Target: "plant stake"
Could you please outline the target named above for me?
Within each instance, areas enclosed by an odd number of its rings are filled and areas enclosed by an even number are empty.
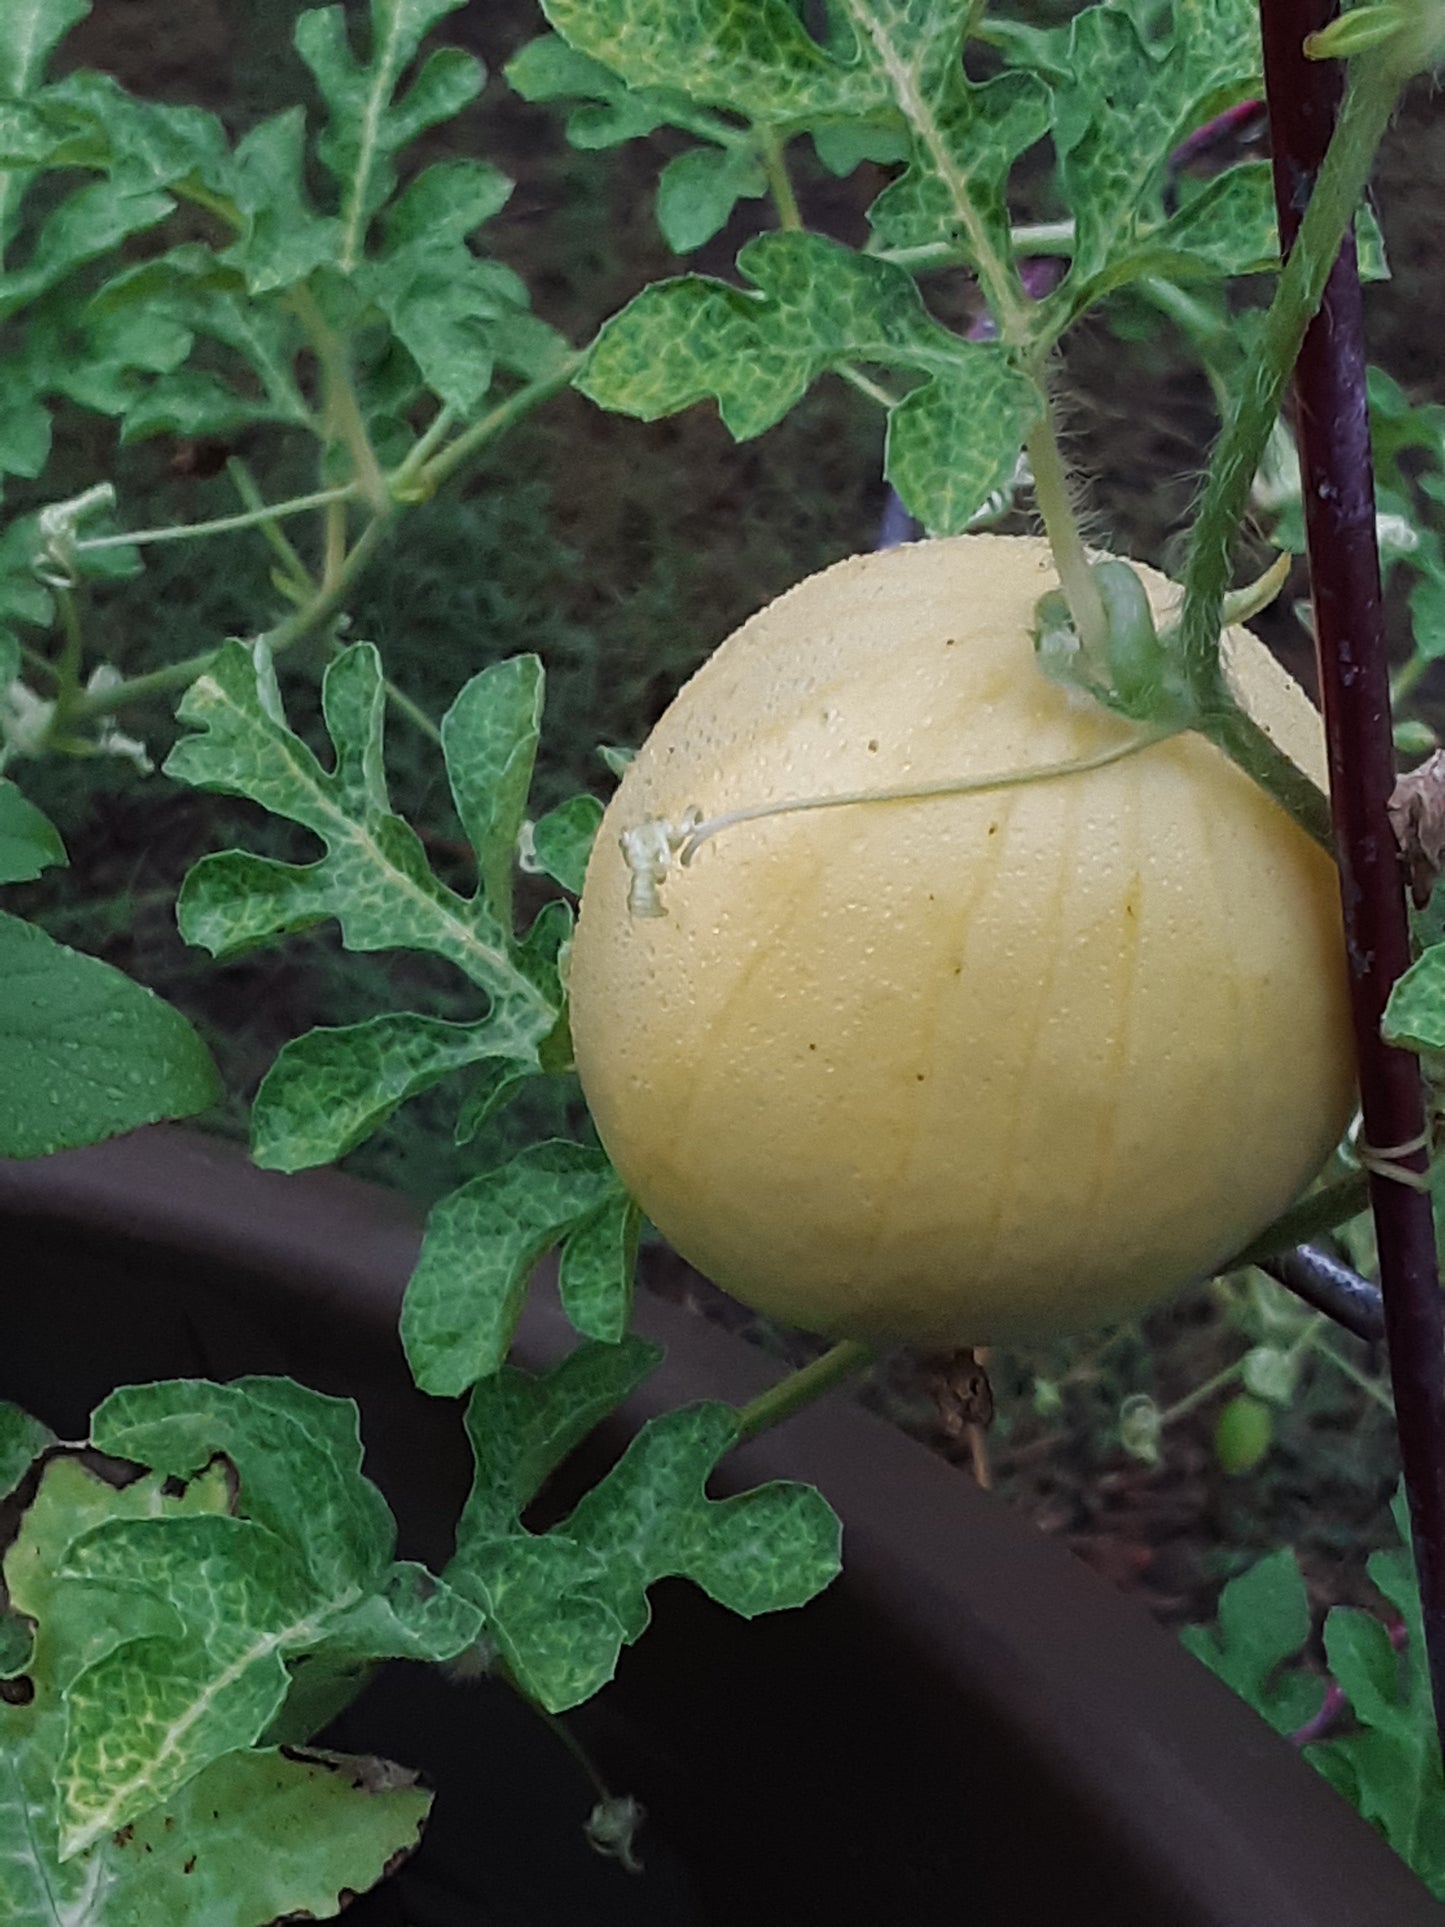
[[[1413,1176],[1427,1170],[1425,1103],[1418,1058],[1383,1042],[1380,1025],[1390,990],[1411,959],[1402,876],[1386,805],[1396,782],[1365,381],[1362,305],[1353,238],[1348,235],[1330,275],[1321,307],[1306,335],[1295,373],[1303,493],[1365,1137],[1385,1315],[1386,1335],[1437,1721],[1445,1731],[1445,1345],[1430,1194]],[[1325,27],[1333,11],[1327,0],[1262,0],[1261,10],[1276,201],[1283,249],[1291,247],[1332,132],[1341,96],[1341,66],[1305,57],[1305,37]]]

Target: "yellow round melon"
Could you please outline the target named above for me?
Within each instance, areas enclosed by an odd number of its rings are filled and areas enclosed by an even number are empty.
[[[1033,658],[1033,609],[1056,579],[1043,541],[977,534],[853,558],[802,582],[733,633],[681,692],[625,773],[596,839],[569,966],[572,1027],[581,1082],[603,1142],[633,1196],[680,1254],[733,1295],[776,1320],[831,1334],[949,1346],[1061,1333],[1121,1318],[1217,1268],[1283,1210],[1317,1172],[1346,1125],[1355,1092],[1336,877],[1331,860],[1219,750],[1193,734],[1170,739],[1102,768],[988,793],[869,803],[747,821],[722,831],[664,882],[664,917],[634,917],[619,836],[645,823],[839,793],[925,784],[1090,758],[1140,734],[1136,726],[1047,680]],[[1313,706],[1254,636],[1234,629],[1224,643],[1231,683],[1252,714],[1299,765],[1324,781],[1323,735]],[[1177,602],[1172,584],[1140,569],[1157,613]]]

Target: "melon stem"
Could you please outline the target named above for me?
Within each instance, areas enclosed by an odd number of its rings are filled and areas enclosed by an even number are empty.
[[[737,1411],[737,1442],[741,1443],[782,1422],[873,1362],[874,1348],[860,1341],[844,1339],[806,1365],[796,1370]]]

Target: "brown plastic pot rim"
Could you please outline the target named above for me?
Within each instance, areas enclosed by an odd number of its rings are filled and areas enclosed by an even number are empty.
[[[816,1483],[845,1521],[844,1582],[970,1704],[986,1703],[1002,1715],[1052,1773],[1075,1785],[1098,1826],[1180,1900],[1166,1927],[1426,1927],[1443,1916],[1424,1888],[1364,1821],[1275,1733],[1140,1609],[964,1474],[844,1396],[835,1395],[733,1454],[713,1486],[722,1491],[781,1477]],[[51,1221],[233,1264],[244,1250],[246,1270],[389,1339],[419,1244],[419,1219],[407,1201],[334,1171],[289,1176],[257,1169],[237,1146],[174,1127],[155,1127],[100,1146],[25,1163],[0,1161],[0,1216]],[[624,1408],[629,1423],[704,1397],[746,1403],[777,1376],[757,1350],[685,1310],[641,1295],[635,1327],[667,1348],[665,1362]],[[513,1354],[528,1369],[544,1369],[577,1342],[550,1290],[531,1292]]]

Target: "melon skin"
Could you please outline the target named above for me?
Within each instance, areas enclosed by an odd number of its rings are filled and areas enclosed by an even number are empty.
[[[1184,735],[1099,770],[996,793],[862,805],[751,822],[724,831],[664,885],[665,919],[632,919],[619,835],[647,819],[1048,764],[1088,757],[1136,733],[1134,726],[1047,680],[1033,659],[1032,613],[1056,579],[1044,541],[975,534],[851,558],[799,584],[735,632],[682,690],[625,773],[603,820],[588,871],[568,977],[577,1068],[603,1144],[640,1205],[682,1257],[745,1303],[779,1321],[825,1333],[950,1347],[1059,1334],[1122,1318],[1216,1269],[1295,1199],[1338,1142],[1355,1100],[1336,871],[1327,856],[1212,744]],[[1309,700],[1254,637],[1236,629],[1225,638],[1227,671],[1248,708],[1297,763],[1324,781],[1322,727]],[[1139,570],[1159,613],[1179,592],[1155,571]]]

